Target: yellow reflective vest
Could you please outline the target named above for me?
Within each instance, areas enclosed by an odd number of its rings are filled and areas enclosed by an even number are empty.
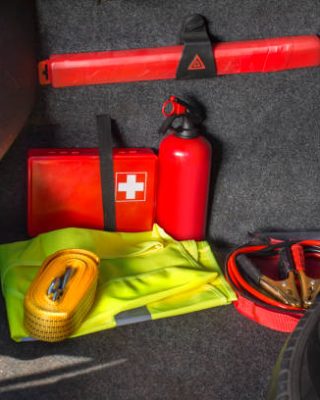
[[[86,250],[95,253],[100,259],[98,283],[94,303],[80,327],[73,333],[72,337],[78,336],[131,323],[173,316],[227,304],[236,299],[234,292],[224,278],[207,242],[184,241],[179,242],[171,238],[159,226],[155,225],[152,231],[139,233],[123,233],[73,228],[64,229],[42,234],[30,240],[0,245],[0,272],[3,295],[5,299],[11,336],[16,342],[30,339],[23,323],[23,306],[25,295],[45,259],[57,251],[73,248]]]

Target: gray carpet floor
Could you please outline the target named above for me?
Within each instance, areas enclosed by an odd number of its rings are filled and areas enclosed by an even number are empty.
[[[320,188],[318,171],[320,162],[320,108],[319,103],[320,69],[314,68],[279,73],[229,76],[200,81],[164,81],[61,89],[39,88],[37,104],[26,128],[0,164],[0,243],[26,238],[26,152],[29,147],[62,146],[92,147],[97,144],[95,115],[106,111],[115,119],[123,142],[128,146],[149,146],[157,149],[160,139],[157,130],[162,121],[161,104],[171,94],[196,96],[207,108],[206,129],[214,148],[213,171],[208,237],[217,250],[222,264],[225,250],[247,240],[247,232],[257,230],[318,229],[320,225]],[[287,336],[259,326],[241,316],[230,306],[169,319],[124,327],[57,344],[32,343],[16,344],[9,339],[4,306],[1,301],[0,334],[0,399],[13,399],[173,399],[264,399],[273,365]],[[161,46],[176,43],[182,17],[196,12],[207,16],[212,34],[217,40],[226,41],[291,35],[314,34],[320,32],[320,2],[316,0],[267,0],[180,0],[172,1],[140,0],[38,0],[38,57],[42,59],[54,53]]]

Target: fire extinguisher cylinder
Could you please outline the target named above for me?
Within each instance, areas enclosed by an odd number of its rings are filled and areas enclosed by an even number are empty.
[[[178,128],[174,128],[170,127],[168,135],[164,137],[160,144],[159,153],[159,178],[157,202],[157,222],[169,234],[177,240],[201,240],[205,239],[208,202],[212,150],[209,141],[203,136],[193,122],[192,116],[187,113],[179,117],[182,125]]]

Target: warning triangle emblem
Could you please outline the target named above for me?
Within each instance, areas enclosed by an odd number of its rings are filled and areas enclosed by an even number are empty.
[[[205,70],[206,68],[205,64],[204,63],[198,54],[196,54],[194,58],[190,64],[188,68],[188,70]]]

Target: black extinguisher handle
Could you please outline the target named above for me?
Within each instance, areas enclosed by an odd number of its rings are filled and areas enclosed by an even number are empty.
[[[163,122],[160,127],[158,131],[158,133],[162,135],[166,134],[167,131],[171,128],[172,128],[172,125],[175,119],[179,118],[181,116],[174,115],[173,116],[167,117]]]
[[[182,99],[175,96],[170,96],[169,99],[164,102],[162,108],[162,113],[166,118],[159,129],[159,134],[164,135],[170,128],[174,129],[173,122],[177,119],[185,117],[189,117],[188,118],[190,122],[191,120],[193,125],[199,125],[203,121],[205,117],[203,108],[193,97],[188,101]]]

